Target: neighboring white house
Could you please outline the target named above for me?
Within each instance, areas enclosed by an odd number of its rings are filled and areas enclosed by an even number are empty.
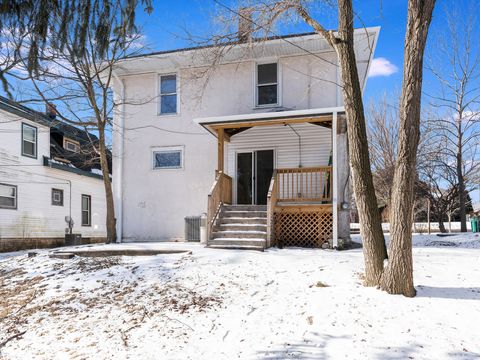
[[[98,169],[88,161],[92,156],[85,150],[91,147],[85,132],[55,119],[55,112],[48,115],[37,112],[0,96],[0,251],[8,251],[24,248],[50,246],[63,244],[68,226],[65,218],[70,217],[74,222],[73,233],[81,234],[86,242],[103,240],[106,236],[106,217],[105,194],[103,181]]]
[[[243,244],[264,247],[273,244],[319,246],[328,239],[335,246],[338,239],[349,240],[349,173],[345,119],[336,54],[321,36],[309,33],[242,42],[221,47],[202,47],[159,52],[126,59],[116,67],[115,95],[124,103],[114,118],[113,155],[114,193],[119,237],[122,241],[169,240],[184,238],[184,217],[207,214],[209,246],[239,247]],[[364,87],[380,29],[375,27],[355,30],[355,45],[360,81]],[[215,66],[210,65],[215,54]]]

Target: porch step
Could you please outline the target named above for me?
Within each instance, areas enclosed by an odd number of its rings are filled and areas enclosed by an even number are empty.
[[[206,247],[217,249],[239,250],[245,250],[264,251],[264,247],[262,246],[254,246],[234,245],[209,245]]]
[[[266,232],[267,228],[266,224],[252,223],[227,223],[229,222],[220,224],[219,229],[221,231],[259,231]]]
[[[267,207],[264,205],[223,205],[207,246],[212,248],[231,249],[259,250],[263,251],[266,246],[267,232]]]
[[[224,205],[223,209],[227,211],[267,211],[267,205]]]
[[[220,225],[227,224],[257,224],[262,224],[266,225],[267,223],[267,218],[265,217],[229,217],[227,218],[221,218],[217,221]]]
[[[256,211],[243,211],[231,210],[223,211],[222,209],[221,217],[225,217],[226,218],[231,217],[250,218],[255,217],[266,218],[267,216],[267,211],[260,211],[254,210]]]
[[[255,238],[266,239],[267,234],[266,231],[246,230],[225,230],[221,231],[217,231],[212,233],[212,239],[223,238],[240,239],[251,238]]]
[[[248,246],[265,247],[266,241],[265,239],[261,238],[214,238],[209,242],[209,246],[213,245],[224,246]]]

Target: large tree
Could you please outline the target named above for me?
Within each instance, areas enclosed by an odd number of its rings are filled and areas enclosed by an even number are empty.
[[[27,100],[48,103],[54,102],[57,107],[57,116],[62,120],[75,126],[84,128],[98,133],[98,141],[94,141],[94,148],[100,161],[104,184],[107,213],[106,222],[108,243],[116,240],[116,222],[114,210],[112,187],[109,171],[108,146],[108,132],[112,130],[111,121],[115,105],[111,88],[115,77],[114,68],[118,62],[127,56],[136,54],[142,49],[138,42],[140,35],[134,28],[124,33],[123,26],[128,22],[125,17],[131,16],[131,12],[120,0],[113,3],[92,1],[93,6],[108,6],[108,9],[91,11],[88,23],[84,28],[79,29],[77,22],[73,21],[65,23],[60,9],[53,9],[58,12],[49,17],[48,36],[42,50],[38,54],[33,72],[28,54],[35,45],[37,34],[28,27],[25,35],[12,32],[11,38],[18,50],[20,62],[11,76],[31,81],[31,94],[24,94]],[[107,33],[108,40],[104,46],[99,46],[98,30],[101,26],[103,36]],[[35,16],[33,10],[30,16]],[[79,36],[85,38],[79,40]]]
[[[423,56],[432,15],[436,0],[408,0],[408,15],[405,39],[402,93],[400,103],[399,112],[400,116],[397,158],[396,159],[391,205],[390,227],[391,237],[389,248],[389,259],[380,283],[382,289],[394,294],[402,294],[409,297],[415,296],[416,292],[413,283],[412,226],[412,215],[414,200],[414,186],[417,175],[416,170],[417,151],[420,138],[421,97],[423,74]]]

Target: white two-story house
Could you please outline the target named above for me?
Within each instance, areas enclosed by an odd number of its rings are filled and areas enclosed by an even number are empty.
[[[114,187],[118,232],[120,241],[171,240],[184,238],[184,217],[204,214],[207,218],[208,245],[214,247],[235,247],[263,248],[274,245],[322,246],[326,241],[335,247],[340,240],[349,240],[349,208],[350,204],[348,150],[339,66],[335,52],[320,35],[309,33],[242,42],[227,45],[184,49],[160,52],[125,59],[117,66],[114,91],[121,106],[114,117],[113,158]],[[365,86],[380,28],[367,28],[355,30],[355,47],[361,84]]]
[[[105,192],[98,161],[92,159],[92,140],[97,139],[94,135],[58,120],[55,110],[52,106],[48,106],[48,113],[41,113],[0,96],[0,251],[11,251],[30,248],[59,246],[64,244],[66,231],[82,235],[84,243],[104,241],[106,237],[106,217]]]

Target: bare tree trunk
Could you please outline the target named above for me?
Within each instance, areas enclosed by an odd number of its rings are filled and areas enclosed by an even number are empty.
[[[404,60],[404,70],[400,111],[400,118],[398,148],[398,153],[394,175],[390,222],[391,226],[391,239],[389,247],[389,260],[381,279],[380,288],[392,294],[402,294],[409,297],[416,296],[416,291],[413,282],[412,235],[412,214],[414,202],[414,186],[416,175],[416,157],[420,134],[420,114],[424,51],[435,0],[408,0],[408,17],[405,41]]]
[[[438,213],[437,216],[439,227],[440,232],[442,233],[446,233],[446,230],[445,225],[443,219],[443,215],[442,213]]]
[[[112,186],[110,178],[108,161],[107,156],[107,152],[105,138],[105,131],[104,127],[99,127],[99,153],[104,186],[105,188],[106,202],[107,212],[106,217],[107,239],[107,243],[111,243],[116,241],[116,222],[113,197]]]
[[[342,89],[345,109],[347,117],[347,129],[350,151],[349,159],[352,172],[352,176],[356,205],[358,209],[360,226],[361,229],[365,262],[365,286],[377,286],[383,269],[383,261],[387,256],[385,243],[382,229],[380,212],[377,204],[371,171],[365,118],[361,91],[354,49],[353,12],[351,0],[340,0],[338,4],[339,8],[339,26],[338,37],[340,41],[336,43],[335,47],[339,60],[343,85]]]
[[[338,0],[338,12],[339,28],[337,37],[332,31],[327,31],[315,20],[309,14],[300,4],[296,8],[298,13],[316,32],[324,37],[335,50],[339,59],[339,65],[341,69],[343,98],[347,121],[347,132],[349,144],[349,159],[352,172],[352,180],[362,237],[365,266],[365,286],[378,286],[383,269],[383,262],[387,257],[387,253],[382,229],[380,212],[378,208],[373,182],[369,156],[368,142],[362,96],[354,50],[353,10],[352,0]]]
[[[461,232],[467,232],[466,217],[466,202],[465,183],[463,173],[463,158],[462,156],[463,150],[462,146],[463,142],[461,127],[461,124],[459,124],[458,139],[458,148],[456,158],[456,172],[458,184],[459,198],[459,212],[461,227]],[[462,122],[462,117],[460,117],[458,122]]]

